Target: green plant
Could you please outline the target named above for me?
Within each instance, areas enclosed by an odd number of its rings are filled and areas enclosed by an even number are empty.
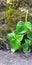
[[[7,36],[11,46],[11,49],[14,49],[15,51],[21,48],[21,43],[19,42],[23,39],[23,35],[16,35],[13,31],[13,33],[8,34],[8,36]]]
[[[14,51],[15,51],[19,49],[23,48],[23,52],[27,52],[29,48],[29,47],[32,43],[32,24],[28,21],[27,21],[28,9],[26,13],[25,24],[23,21],[19,21],[16,26],[16,29],[14,30],[15,31],[7,35],[7,37],[10,43],[12,49],[14,49]],[[22,41],[22,39],[23,40],[23,44]],[[26,39],[25,37],[26,35]],[[23,39],[23,38],[24,38],[25,39]]]

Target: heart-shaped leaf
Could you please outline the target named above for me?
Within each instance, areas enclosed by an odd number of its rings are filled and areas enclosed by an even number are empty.
[[[26,27],[30,30],[31,30],[31,24],[28,20],[27,22],[25,22]]]
[[[7,35],[7,37],[10,43],[12,49],[16,50],[15,51],[21,47],[20,41],[23,39],[23,35],[16,35],[15,33],[11,33]]]
[[[25,39],[25,43],[23,45],[23,52],[27,52],[29,47],[30,44],[31,46],[31,40],[27,39]]]
[[[25,39],[25,42],[28,46],[31,45],[31,40],[27,39]]]
[[[31,41],[32,39],[32,31],[28,31],[27,36]]]
[[[27,32],[28,29],[27,28],[23,21],[19,21],[14,32],[16,33],[14,34],[22,34],[26,32]]]

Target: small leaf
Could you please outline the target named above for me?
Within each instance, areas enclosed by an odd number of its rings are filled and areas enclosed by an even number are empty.
[[[31,45],[31,40],[27,39],[25,39],[25,42],[28,46]]]
[[[32,31],[32,23],[31,25],[31,33]]]
[[[16,39],[20,42],[23,38],[23,35],[16,35]]]
[[[25,39],[25,43],[23,45],[23,52],[27,52],[29,47],[31,44],[31,40],[27,39]]]
[[[28,20],[27,22],[25,22],[26,27],[30,30],[31,30],[31,24]]]
[[[25,42],[23,45],[23,52],[27,52],[28,50],[28,46]]]
[[[28,31],[26,30],[28,30],[23,21],[19,21],[16,27],[16,28],[15,32],[14,30],[15,34],[22,34],[26,32]]]
[[[16,35],[15,33],[11,33],[7,35],[7,37],[10,43],[12,49],[16,50],[15,51],[20,48],[21,48],[21,46],[20,42],[23,38],[23,35]]]
[[[30,30],[27,34],[27,36],[31,41],[32,39],[32,32]]]
[[[13,33],[9,33],[7,36],[7,37],[10,41],[13,37],[14,39],[15,34]]]

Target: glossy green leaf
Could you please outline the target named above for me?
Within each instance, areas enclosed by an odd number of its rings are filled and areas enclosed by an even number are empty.
[[[25,22],[26,27],[30,30],[31,30],[31,24],[28,20],[27,22]]]
[[[32,39],[32,32],[30,30],[27,34],[27,36],[31,41]]]
[[[29,47],[30,44],[31,46],[31,40],[27,39],[25,39],[25,43],[23,45],[23,52],[27,52]]]
[[[28,45],[24,44],[23,48],[23,52],[26,53],[28,50]]]
[[[25,42],[28,46],[31,45],[31,40],[27,39],[25,39]]]
[[[16,50],[15,51],[21,47],[20,41],[23,39],[23,35],[16,35],[15,33],[11,33],[7,35],[7,37],[10,43],[12,49]]]
[[[32,31],[32,23],[31,25],[31,33]]]
[[[16,39],[20,42],[23,38],[24,35],[16,35]]]
[[[14,34],[22,34],[26,32],[27,32],[28,29],[27,28],[23,21],[19,21],[17,24],[16,28],[14,32],[16,33]]]

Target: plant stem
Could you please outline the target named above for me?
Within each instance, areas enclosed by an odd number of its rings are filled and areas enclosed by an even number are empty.
[[[26,12],[25,21],[26,23],[27,21],[28,13],[28,9]]]

